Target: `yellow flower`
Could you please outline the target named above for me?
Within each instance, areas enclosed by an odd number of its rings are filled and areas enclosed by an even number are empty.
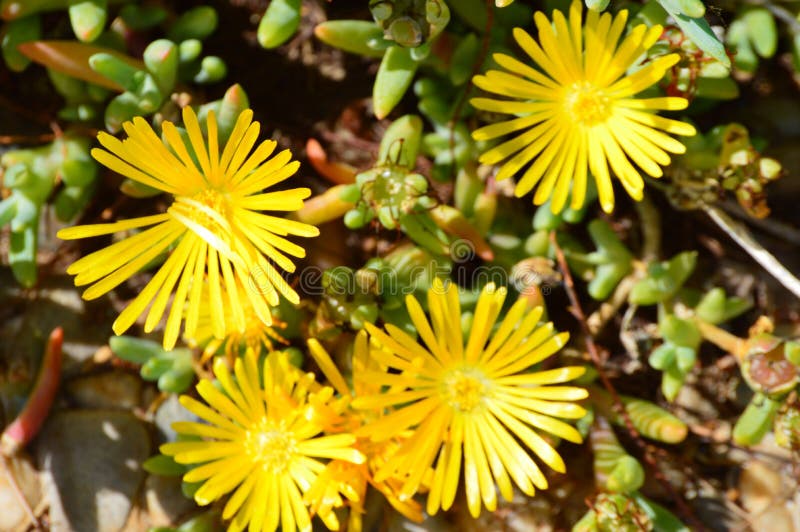
[[[563,209],[571,189],[571,208],[579,208],[584,204],[588,170],[594,176],[603,210],[610,213],[615,205],[609,166],[630,196],[638,201],[642,198],[644,183],[637,166],[653,178],[662,176],[661,166],[670,164],[670,153],[685,153],[685,146],[665,133],[690,136],[697,132],[690,124],[657,116],[659,110],[682,110],[688,106],[687,99],[677,97],[634,98],[637,94],[659,81],[679,60],[678,54],[670,54],[651,60],[634,73],[625,75],[658,39],[662,32],[662,26],[636,25],[620,43],[629,13],[625,9],[615,16],[590,11],[582,28],[581,2],[574,0],[567,21],[562,11],[554,10],[552,22],[540,11],[534,17],[538,32],[538,42],[520,27],[513,30],[514,39],[535,64],[536,69],[506,54],[495,54],[494,59],[505,71],[491,70],[474,78],[475,85],[484,90],[510,99],[475,98],[470,101],[477,109],[512,115],[512,119],[483,127],[473,132],[475,140],[488,140],[525,130],[482,154],[480,161],[485,164],[503,163],[496,177],[501,180],[515,175],[535,158],[519,179],[515,191],[520,197],[538,185],[533,201],[539,206],[552,197],[551,209],[557,213]]]
[[[203,348],[202,364],[213,356],[222,348],[222,352],[231,362],[247,349],[252,349],[258,357],[265,348],[269,351],[273,351],[273,342],[288,345],[288,341],[275,330],[284,326],[283,322],[277,321],[273,316],[271,326],[266,326],[244,293],[245,290],[238,281],[234,284],[239,293],[237,298],[241,303],[240,307],[225,306],[224,311],[225,333],[221,338],[215,336],[210,302],[205,298],[201,300],[200,311],[196,328],[192,337],[185,333],[184,338],[189,346]],[[227,296],[223,291],[223,300]]]
[[[446,289],[437,278],[427,295],[432,327],[414,296],[406,298],[409,313],[425,347],[392,324],[385,325],[385,332],[367,323],[367,331],[388,351],[373,349],[370,356],[396,372],[360,370],[353,377],[358,381],[388,387],[381,393],[355,398],[353,407],[381,411],[389,407],[394,409],[354,433],[379,441],[411,428],[414,433],[405,440],[376,475],[377,482],[387,476],[402,477],[401,501],[415,495],[427,476],[431,483],[426,504],[429,515],[452,506],[463,466],[468,507],[473,516],[479,516],[482,502],[491,511],[496,509],[495,483],[506,500],[513,499],[512,480],[525,493],[532,496],[536,488],[547,489],[546,478],[520,442],[556,471],[565,472],[565,464],[553,447],[534,428],[579,444],[582,438],[574,427],[554,417],[573,419],[582,417],[586,410],[572,402],[588,396],[584,388],[548,385],[566,382],[583,374],[584,367],[564,367],[538,372],[527,372],[530,367],[557,352],[565,343],[568,333],[554,334],[552,324],[537,326],[543,312],[541,306],[530,311],[524,299],[517,300],[492,335],[507,290],[488,284],[480,295],[465,346],[461,326],[461,310],[456,288],[451,283]]]
[[[339,529],[339,524],[332,509],[344,506],[346,500],[351,508],[347,530],[357,532],[362,531],[362,515],[366,512],[363,505],[368,485],[372,485],[399,512],[412,521],[420,522],[424,519],[419,504],[412,499],[402,500],[397,496],[402,482],[394,477],[376,481],[374,474],[398,448],[402,437],[396,437],[375,443],[366,438],[359,438],[353,446],[366,456],[366,462],[359,464],[334,459],[326,465],[326,469],[306,494],[306,501],[331,529]],[[330,383],[343,397],[348,399],[347,406],[352,398],[369,393],[380,393],[380,386],[370,382],[354,382],[354,388],[352,392],[330,356],[316,339],[309,339],[308,344],[310,353]],[[367,334],[362,330],[354,341],[352,362],[354,370],[384,370],[370,356]],[[344,417],[342,430],[351,432],[379,417],[379,413],[349,408],[341,413]]]
[[[187,106],[182,113],[190,145],[188,149],[176,127],[170,121],[162,124],[163,142],[141,116],[122,125],[129,138],[122,141],[102,131],[97,137],[104,149],[92,149],[93,157],[109,168],[135,181],[173,195],[174,199],[165,213],[105,224],[71,227],[58,232],[61,239],[77,239],[148,227],[147,229],[76,261],[66,270],[75,276],[76,286],[94,283],[83,294],[84,299],[95,299],[117,286],[165,253],[169,256],[142,291],[123,311],[113,324],[115,334],[123,334],[152,303],[145,322],[145,332],[153,330],[163,315],[170,296],[175,293],[166,324],[164,347],[171,350],[176,341],[185,315],[186,329],[191,337],[196,328],[205,286],[216,337],[225,335],[225,306],[235,309],[243,305],[235,282],[249,288],[243,293],[265,325],[271,324],[269,306],[277,305],[280,294],[296,304],[299,297],[280,275],[274,264],[290,273],[296,268],[288,256],[304,257],[304,249],[282,237],[287,235],[316,236],[319,229],[309,225],[264,214],[257,211],[292,211],[301,208],[310,191],[304,188],[261,193],[265,189],[286,179],[295,173],[299,165],[287,149],[268,160],[277,144],[271,140],[264,141],[250,154],[259,134],[259,122],[252,122],[252,110],[242,112],[220,155],[215,114],[208,114],[206,141],[194,112]],[[228,298],[221,298],[223,284]]]
[[[174,442],[162,445],[160,450],[182,464],[199,464],[183,476],[185,482],[204,482],[193,497],[198,504],[207,505],[227,494],[232,493],[223,510],[223,519],[233,519],[228,530],[273,531],[280,525],[286,530],[311,530],[311,517],[302,497],[326,466],[319,458],[362,463],[365,457],[352,447],[356,437],[346,433],[318,436],[325,428],[339,422],[331,417],[335,410],[332,388],[316,386],[313,374],[304,374],[289,364],[286,354],[274,352],[264,362],[262,387],[255,354],[249,350],[245,356],[236,360],[234,370],[235,379],[221,359],[215,359],[214,372],[223,392],[207,379],[197,384],[197,391],[209,406],[187,396],[180,396],[181,405],[208,423],[176,422],[172,426],[179,434],[203,438],[203,440]]]

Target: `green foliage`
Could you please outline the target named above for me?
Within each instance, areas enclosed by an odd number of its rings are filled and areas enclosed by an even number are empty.
[[[142,468],[149,473],[162,476],[179,476],[185,474],[189,469],[189,468],[174,461],[172,457],[160,454],[158,454],[149,458],[142,463]]]
[[[412,51],[408,48],[397,46],[391,46],[387,50],[382,60],[378,71],[373,89],[373,104],[375,115],[379,118],[385,118],[400,101],[407,90],[411,85],[418,66],[418,61],[412,57]]]
[[[736,68],[748,73],[753,73],[759,65],[759,58],[770,58],[775,54],[778,42],[778,29],[774,17],[770,11],[762,7],[747,7],[739,12],[736,18],[729,27],[727,35],[727,43],[737,51],[734,59]]]
[[[117,336],[109,338],[109,345],[112,351],[119,357],[130,362],[141,365],[140,375],[143,379],[157,382],[159,389],[164,392],[175,393],[182,393],[187,390],[194,380],[193,356],[191,350],[182,348],[166,351],[162,348],[161,344],[147,340],[128,336]]]
[[[648,401],[630,397],[623,397],[623,403],[633,425],[643,436],[667,443],[678,443],[684,440],[689,430],[685,423],[665,410]],[[618,416],[614,423],[620,423],[621,421]]]
[[[730,67],[730,60],[723,45],[711,29],[707,21],[702,17],[705,10],[703,4],[698,0],[657,0],[664,9],[675,21],[688,38],[692,40],[698,47],[725,66]]]
[[[659,322],[659,329],[665,342],[651,353],[649,362],[652,367],[663,372],[662,383],[662,392],[670,402],[676,398],[685,380],[686,376],[696,364],[697,358],[697,351],[702,339],[700,332],[693,321],[662,312]]]
[[[127,5],[120,11],[121,25],[106,29],[108,7],[105,0],[86,0],[62,6],[68,8],[73,27],[82,42],[42,40],[37,15],[16,19],[4,28],[3,53],[6,62],[13,70],[21,70],[32,60],[48,68],[51,80],[67,103],[60,113],[61,118],[78,121],[91,121],[101,114],[105,116],[105,127],[112,132],[120,131],[122,123],[136,116],[149,116],[159,111],[168,101],[178,82],[192,82],[198,84],[216,83],[227,75],[226,64],[217,56],[202,57],[202,42],[217,28],[217,13],[212,7],[202,6],[191,9],[175,19],[166,32],[168,39],[156,39],[145,48],[142,61],[130,56],[125,49],[124,24],[129,24],[129,30],[150,30],[166,21],[166,12],[159,7]],[[109,101],[110,93],[100,87],[119,93]],[[46,9],[58,9],[55,3]]]
[[[696,264],[697,252],[684,252],[677,255],[668,261],[650,264],[648,268],[647,276],[636,284],[632,289],[629,300],[632,304],[643,305],[651,305],[663,302],[674,296],[691,274]]]
[[[372,22],[355,20],[329,20],[315,26],[315,34],[317,38],[326,44],[343,50],[347,52],[368,57],[382,57],[385,51],[391,44],[384,39],[382,29]]]
[[[595,419],[595,423],[590,432],[590,440],[592,451],[594,455],[594,469],[597,482],[602,489],[617,493],[629,493],[639,489],[643,485],[645,478],[645,473],[640,463],[634,458],[625,452],[608,423],[603,417]]]
[[[73,30],[80,41],[87,42],[91,42],[97,39],[103,31],[107,17],[107,0],[80,0],[82,1],[72,2],[69,8],[69,15]]]
[[[301,0],[272,0],[259,24],[257,32],[257,38],[260,45],[265,48],[275,48],[286,42],[297,30],[299,26],[301,18]]]
[[[632,269],[633,256],[616,235],[609,225],[605,221],[594,219],[588,225],[588,230],[597,250],[587,257],[590,262],[596,265],[595,275],[588,287],[588,292],[595,300],[603,300],[607,298],[616,286]]]
[[[41,35],[41,21],[39,15],[32,15],[25,17],[16,19],[5,24],[0,34],[0,47],[5,63],[12,71],[19,72],[25,69],[30,64],[30,60],[16,48],[19,44],[40,39]]]
[[[167,37],[174,42],[179,43],[189,39],[204,40],[216,30],[218,23],[218,19],[216,10],[209,6],[198,6],[187,11],[177,18],[168,30]]]
[[[8,259],[14,275],[18,282],[27,287],[34,286],[37,276],[36,255],[41,214],[56,187],[57,191],[53,200],[57,217],[64,222],[71,221],[88,202],[95,187],[98,171],[97,165],[89,154],[90,147],[88,139],[68,134],[42,147],[8,151],[0,159],[0,165],[4,170],[4,185],[11,193],[0,202],[0,226],[10,224],[11,235]]]
[[[695,313],[697,317],[709,323],[718,324],[728,321],[748,310],[753,305],[748,301],[737,297],[727,298],[724,289],[720,288],[713,288],[706,293],[695,308]]]
[[[734,426],[732,437],[733,441],[738,445],[749,446],[758,444],[763,438],[772,426],[774,417],[781,405],[780,401],[768,397],[762,394],[757,393],[753,397],[743,413],[739,418]]]

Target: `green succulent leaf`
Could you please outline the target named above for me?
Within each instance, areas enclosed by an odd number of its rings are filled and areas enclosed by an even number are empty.
[[[68,10],[71,23],[73,30],[80,41],[85,42],[91,42],[98,38],[104,29],[107,17],[107,0],[84,0],[76,2],[72,2]]]
[[[763,438],[772,426],[774,417],[781,405],[780,401],[772,399],[757,392],[753,397],[744,411],[735,424],[732,435],[732,439],[736,444],[744,446],[749,446],[758,444]]]
[[[632,496],[641,509],[646,513],[651,520],[654,528],[653,529],[659,532],[688,532],[691,530],[685,525],[671,512],[662,506],[646,498],[636,491]]]
[[[149,458],[142,463],[142,468],[149,473],[162,476],[178,476],[184,474],[188,469],[187,467],[174,461],[173,457],[159,454]]]
[[[300,12],[302,4],[302,0],[272,0],[259,24],[257,32],[257,37],[259,44],[263,47],[268,49],[275,48],[285,43],[291,36],[295,34],[300,24],[301,16]]]
[[[723,45],[716,36],[705,19],[685,12],[683,8],[688,7],[690,12],[696,15],[700,10],[694,2],[690,2],[686,0],[658,0],[661,6],[673,17],[680,28],[687,36],[693,42],[702,50],[725,66],[730,68],[730,60]]]
[[[113,353],[124,360],[137,364],[143,364],[153,357],[163,355],[165,352],[160,344],[156,342],[144,339],[123,335],[109,338],[109,346]]]
[[[373,89],[373,104],[375,116],[380,119],[385,118],[401,100],[412,82],[419,63],[413,59],[408,48],[397,46],[392,46],[386,52],[381,62],[375,81]]]
[[[315,36],[324,43],[347,52],[367,57],[382,57],[391,43],[385,40],[383,30],[373,22],[357,20],[330,20],[317,25],[314,30]]]
[[[678,291],[694,269],[697,256],[696,252],[682,252],[666,262],[656,263],[651,264],[648,269],[648,275],[634,286],[629,297],[631,303],[639,305],[650,305],[662,302],[671,297]]]

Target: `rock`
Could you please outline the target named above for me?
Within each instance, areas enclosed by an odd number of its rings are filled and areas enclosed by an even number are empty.
[[[37,456],[50,506],[51,529],[55,532],[87,531],[115,532],[123,529],[145,475],[140,463],[150,456],[150,437],[143,423],[130,413],[113,410],[88,410],[84,411],[61,411],[50,417],[38,439]]]
[[[182,406],[179,402],[177,395],[171,394],[159,407],[155,415],[154,423],[159,431],[160,441],[174,441],[176,438],[176,433],[171,429],[171,424],[176,421],[200,421],[197,417]]]
[[[770,530],[786,532],[793,532],[797,530],[794,525],[792,515],[788,508],[783,504],[773,504],[765,510],[756,515],[751,518],[752,529],[757,531],[761,530],[765,531]]]
[[[5,474],[0,474],[0,530],[7,531],[23,528],[28,529],[25,525],[29,523],[29,519],[19,500],[17,495],[8,478]],[[42,489],[38,475],[27,457],[21,455],[9,460],[9,469],[32,510],[38,506],[42,499]]]
[[[759,514],[765,511],[781,494],[783,481],[780,474],[762,461],[752,460],[743,466],[739,480],[739,492],[742,505],[750,514]]]
[[[137,376],[118,370],[114,370],[109,372],[81,377],[70,381],[66,388],[68,396],[82,408],[106,408],[133,409],[140,405],[142,382]]]
[[[184,496],[181,490],[181,478],[156,475],[149,475],[145,484],[145,498],[151,526],[174,526],[185,516],[195,509],[195,505],[193,501]]]
[[[111,324],[116,317],[106,298],[95,301],[84,301],[81,296],[82,289],[74,287],[71,277],[66,275],[50,275],[42,277],[35,292],[22,290],[6,268],[0,268],[0,296],[4,304],[0,307],[0,337],[7,339],[0,344],[0,359],[8,360],[13,364],[18,361],[29,366],[30,374],[34,375],[42,356],[46,340],[53,328],[60,325],[64,330],[64,372],[69,373],[79,366],[81,362],[92,357],[99,348],[107,343],[108,338],[112,333]]]

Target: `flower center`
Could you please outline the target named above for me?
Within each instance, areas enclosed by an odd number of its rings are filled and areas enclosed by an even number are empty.
[[[221,242],[226,245],[230,242],[232,231],[228,218],[230,213],[229,203],[226,197],[218,191],[211,189],[206,189],[192,196],[177,196],[169,211],[176,219],[207,241],[211,245],[216,248]]]
[[[246,453],[256,462],[260,463],[262,467],[275,473],[280,473],[287,470],[295,453],[296,441],[292,434],[270,423],[266,419],[262,421],[247,432],[244,444]]]
[[[602,89],[599,89],[590,83],[584,81],[575,83],[567,90],[564,100],[564,107],[566,112],[576,122],[589,126],[605,121],[611,115],[611,100]]]
[[[475,368],[460,368],[450,372],[443,381],[442,386],[442,393],[447,403],[453,408],[462,412],[469,412],[479,406],[487,396],[489,386],[483,373]]]

